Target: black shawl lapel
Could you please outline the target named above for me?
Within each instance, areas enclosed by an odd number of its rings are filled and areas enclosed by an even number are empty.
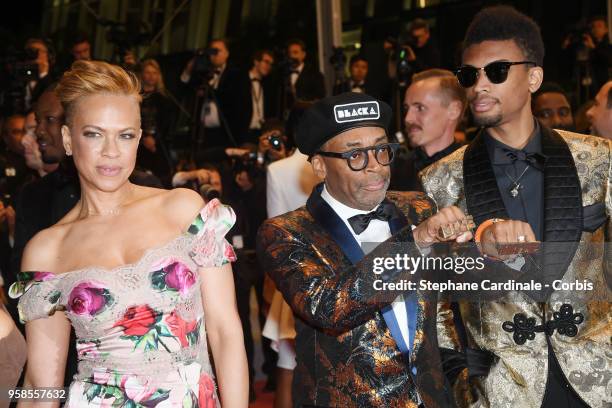
[[[582,235],[583,223],[581,186],[573,157],[567,144],[559,134],[548,128],[542,126],[542,152],[547,158],[544,173],[544,238],[545,246],[543,255],[544,265],[544,279],[549,283],[556,279],[560,279],[565,273],[575,253]]]
[[[582,203],[582,195],[580,182],[573,157],[567,144],[559,134],[548,128],[542,126],[542,152],[547,158],[544,175],[544,242],[580,242],[583,226]]]
[[[488,219],[495,218],[509,218],[502,199],[493,170],[484,139],[485,135],[484,130],[481,130],[475,138],[468,146],[464,154],[463,163],[464,189],[468,213],[473,216],[477,226]]]

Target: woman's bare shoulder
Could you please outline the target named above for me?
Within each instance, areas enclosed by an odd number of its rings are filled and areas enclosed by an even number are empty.
[[[198,193],[192,190],[184,188],[176,188],[167,192],[163,199],[162,207],[169,220],[176,225],[180,225],[182,230],[185,230],[195,218],[204,205],[204,201]]]
[[[70,225],[66,223],[61,224],[59,223],[42,230],[29,240],[23,251],[21,267],[21,271],[37,271],[54,272],[57,261],[59,257],[59,250],[62,241],[68,232]]]

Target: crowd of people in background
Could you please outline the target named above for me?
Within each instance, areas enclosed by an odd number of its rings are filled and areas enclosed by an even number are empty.
[[[301,116],[314,102],[327,95],[325,81],[305,43],[297,38],[286,43],[286,57],[279,61],[274,52],[264,49],[254,51],[250,67],[237,67],[231,63],[231,46],[225,39],[214,39],[187,62],[180,75],[180,92],[168,93],[160,65],[153,57],[137,61],[132,54],[123,65],[138,74],[142,82],[141,125],[143,133],[137,156],[137,166],[130,179],[135,184],[168,188],[186,186],[199,192],[206,201],[219,197],[236,211],[237,222],[227,236],[238,256],[233,268],[239,314],[241,319],[250,372],[251,399],[255,399],[253,380],[255,375],[250,296],[254,287],[259,309],[259,324],[267,337],[262,342],[267,391],[277,390],[277,407],[290,406],[291,369],[295,368],[291,311],[267,279],[256,257],[256,232],[265,219],[302,206],[317,180],[307,165],[307,157],[294,147],[293,134]],[[24,246],[37,232],[59,221],[76,203],[80,195],[74,164],[63,147],[61,129],[66,117],[55,90],[61,74],[52,45],[43,39],[31,38],[24,45],[32,53],[38,74],[24,83],[23,98],[17,109],[6,109],[0,119],[0,299],[21,331],[15,303],[4,295],[19,271]],[[473,138],[477,129],[472,125],[465,90],[458,82],[453,72],[440,68],[440,56],[425,20],[412,23],[407,44],[385,43],[388,70],[383,78],[368,75],[370,60],[359,52],[347,59],[346,76],[329,90],[334,94],[349,92],[366,93],[397,107],[393,132],[402,145],[392,167],[391,190],[422,191],[417,174],[432,163],[448,155]],[[554,83],[545,82],[532,97],[532,112],[545,127],[593,134],[612,140],[612,83],[610,73],[612,55],[606,19],[593,17],[589,32],[578,42],[562,41],[568,53],[584,52],[590,65],[594,98],[581,106],[573,106],[571,92]],[[92,43],[84,36],[76,36],[70,49],[74,61],[95,59]],[[399,49],[404,51],[410,77],[404,87],[397,79],[405,74],[395,55]],[[181,118],[189,118],[189,131],[178,141],[174,132]],[[65,384],[69,383],[77,364],[69,361]],[[15,334],[10,339],[17,354],[23,350]],[[16,367],[24,362],[13,357]],[[15,385],[19,378],[6,379]],[[0,360],[6,351],[0,346]]]

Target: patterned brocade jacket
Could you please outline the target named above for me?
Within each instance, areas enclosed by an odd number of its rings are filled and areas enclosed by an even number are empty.
[[[420,400],[427,407],[446,407],[453,406],[448,399],[450,395],[441,367],[436,334],[436,303],[427,301],[422,293],[413,294],[412,307],[407,305],[409,319],[414,325],[414,331],[411,335],[412,345],[407,353],[401,351],[396,341],[398,329],[387,322],[390,301],[371,301],[377,297],[372,283],[377,277],[372,271],[372,258],[385,255],[382,243],[366,256],[344,223],[320,196],[322,183],[313,190],[306,206],[266,221],[258,232],[258,256],[265,270],[273,279],[296,316],[296,344],[297,366],[294,372],[293,389],[294,407],[417,407]],[[386,199],[395,205],[395,214],[389,222],[393,236],[385,242],[412,242],[411,225],[417,225],[433,213],[431,200],[421,193],[388,192]],[[396,282],[402,272],[391,271],[385,278]]]
[[[508,292],[503,298],[481,302],[459,302],[459,316],[465,328],[467,347],[494,352],[495,360],[487,377],[472,380],[472,393],[466,391],[465,382],[457,381],[455,391],[466,406],[540,408],[544,397],[548,372],[548,351],[551,347],[568,382],[580,398],[590,407],[604,408],[612,406],[612,334],[610,251],[606,246],[610,240],[612,207],[611,188],[612,151],[611,142],[605,139],[541,127],[542,154],[546,157],[543,174],[543,239],[546,252],[541,260],[541,272],[563,282],[591,282],[594,290],[588,294],[579,291],[569,292],[552,291],[544,300],[535,301],[521,292]],[[482,132],[471,143],[422,171],[421,178],[425,191],[441,208],[454,205],[473,216],[477,225],[491,218],[509,219],[499,190]],[[439,330],[439,347],[452,348],[457,346],[456,340],[444,337],[445,331]]]

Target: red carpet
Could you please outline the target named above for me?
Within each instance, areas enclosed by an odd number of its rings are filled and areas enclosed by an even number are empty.
[[[274,399],[274,392],[265,392],[262,390],[265,384],[265,380],[263,381],[258,381],[255,383],[255,387],[257,399],[252,403],[248,404],[250,408],[272,408]]]

